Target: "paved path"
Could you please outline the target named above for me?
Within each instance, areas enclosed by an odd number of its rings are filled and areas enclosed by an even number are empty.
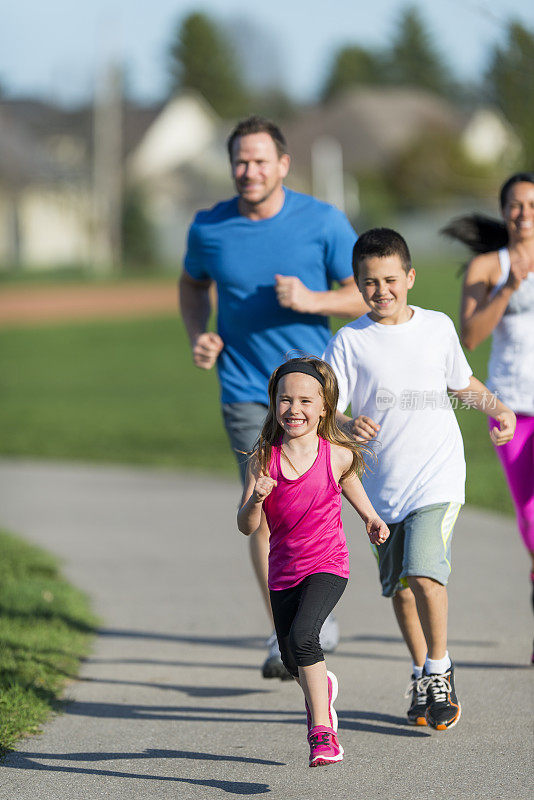
[[[0,522],[63,557],[67,577],[90,593],[104,624],[79,679],[66,690],[72,702],[35,737],[25,739],[0,768],[1,800],[166,800],[217,800],[222,797],[268,795],[279,800],[379,800],[427,800],[434,797],[491,800],[526,800],[529,794],[533,673],[527,665],[532,624],[529,608],[527,564],[511,520],[465,510],[456,527],[451,592],[451,651],[457,663],[457,683],[464,711],[458,727],[443,734],[404,725],[404,692],[410,665],[394,624],[389,603],[379,596],[374,564],[356,515],[346,515],[352,562],[352,580],[337,610],[344,638],[327,663],[340,676],[339,729],[346,754],[343,764],[313,771],[308,768],[302,700],[296,685],[261,680],[262,638],[267,632],[247,562],[246,542],[234,529],[237,484],[166,472],[0,461]]]

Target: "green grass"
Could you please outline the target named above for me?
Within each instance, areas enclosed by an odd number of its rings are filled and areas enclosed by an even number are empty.
[[[6,753],[22,735],[35,732],[53,710],[57,710],[62,706],[59,699],[66,682],[77,674],[81,657],[87,654],[95,623],[85,596],[61,578],[56,559],[47,553],[22,541],[16,537],[0,530],[0,755]]]
[[[230,471],[234,469],[220,420],[217,379],[214,372],[201,372],[193,367],[185,334],[177,316],[138,321],[104,322],[0,331],[0,389],[3,399],[0,421],[0,447],[3,454],[10,455],[207,468]]]
[[[161,465],[236,474],[221,421],[216,374],[194,369],[182,322],[174,316],[151,319],[59,325],[0,331],[0,389],[3,399],[0,417],[0,451],[4,455]],[[465,439],[468,468],[467,502],[511,513],[512,505],[488,436],[485,416],[470,409],[457,414]],[[461,285],[454,265],[419,263],[416,284],[409,298],[413,303],[447,312],[456,322]],[[476,376],[485,380],[489,343],[467,355]]]

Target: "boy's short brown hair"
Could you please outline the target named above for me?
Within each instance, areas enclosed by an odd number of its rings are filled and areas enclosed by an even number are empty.
[[[394,255],[399,257],[405,272],[408,273],[412,267],[410,251],[406,242],[402,235],[392,229],[386,228],[373,228],[363,233],[357,240],[353,248],[352,261],[353,272],[356,282],[358,282],[359,274],[359,267],[363,260],[369,257],[375,257],[382,258]]]

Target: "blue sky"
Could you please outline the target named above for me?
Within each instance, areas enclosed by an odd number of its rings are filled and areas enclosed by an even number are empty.
[[[18,0],[4,8],[0,33],[0,83],[10,95],[41,95],[68,102],[86,98],[91,94],[99,64],[112,55],[123,61],[127,69],[128,83],[134,96],[146,100],[162,97],[167,85],[166,54],[171,35],[179,21],[190,11],[204,10],[228,24],[248,18],[256,31],[249,48],[260,54],[257,59],[258,72],[272,70],[283,76],[286,87],[298,100],[311,100],[322,82],[335,49],[348,43],[378,48],[387,44],[394,32],[399,13],[407,4],[406,0],[295,0],[275,0],[253,3],[248,0],[205,0],[202,4],[172,0],[110,0],[48,0],[45,4],[31,0]],[[534,3],[523,0],[416,0],[414,4],[421,9],[438,47],[460,78],[477,80],[484,68],[490,44],[502,41],[506,20],[516,18],[534,30]],[[272,52],[273,58],[261,61],[261,51]],[[243,46],[250,44],[244,29]]]

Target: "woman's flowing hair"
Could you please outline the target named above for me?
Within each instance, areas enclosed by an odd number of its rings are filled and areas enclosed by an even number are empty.
[[[503,221],[477,213],[456,217],[439,232],[464,244],[476,255],[499,250],[507,246],[509,241],[508,231]],[[534,172],[519,172],[509,177],[501,188],[499,198],[502,211],[506,204],[509,191],[514,184],[522,182],[534,183]],[[467,268],[467,263],[461,266],[460,272]]]
[[[455,218],[439,232],[464,244],[475,254],[480,254],[495,251],[507,246],[508,242],[508,232],[504,222],[481,214],[475,213]]]
[[[338,426],[336,420],[336,413],[339,391],[336,377],[331,367],[325,362],[317,358],[308,357],[289,360],[275,370],[271,376],[268,387],[269,407],[264,424],[253,451],[256,456],[262,474],[268,475],[272,449],[273,445],[279,442],[283,434],[283,430],[276,418],[276,402],[278,382],[278,373],[282,366],[293,363],[305,362],[315,367],[324,380],[325,385],[321,388],[325,409],[325,415],[320,419],[317,431],[319,436],[333,444],[339,445],[348,449],[352,452],[353,459],[350,467],[342,477],[347,477],[354,474],[361,477],[365,470],[364,454],[373,454],[368,448],[360,444],[352,437]]]

